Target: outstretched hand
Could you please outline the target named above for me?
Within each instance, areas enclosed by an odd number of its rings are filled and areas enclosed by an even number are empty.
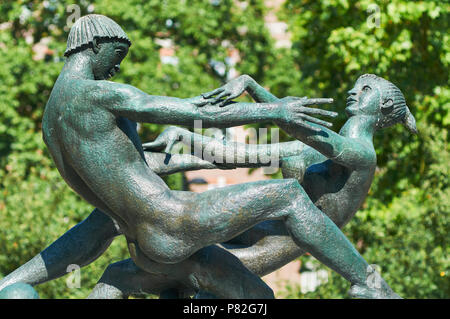
[[[161,151],[164,149],[164,153],[170,153],[174,145],[178,142],[182,140],[183,134],[186,131],[181,128],[175,126],[171,126],[166,129],[160,134],[158,136],[153,142],[149,142],[141,145],[145,151]]]
[[[323,116],[336,117],[338,113],[315,108],[311,108],[306,106],[321,104],[328,104],[333,103],[333,99],[329,98],[312,98],[310,99],[306,97],[301,98],[297,97],[286,97],[279,101],[284,112],[282,119],[285,122],[289,124],[298,125],[318,133],[321,129],[308,123],[309,122],[321,125],[327,127],[331,127],[333,124],[329,122],[318,119],[310,115],[319,115]]]
[[[230,81],[221,87],[209,92],[201,94],[203,98],[211,104],[216,104],[221,107],[225,105],[234,99],[240,96],[246,89],[248,84],[249,78],[248,76],[243,75]]]

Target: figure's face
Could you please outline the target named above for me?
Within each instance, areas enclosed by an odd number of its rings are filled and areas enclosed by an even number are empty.
[[[93,70],[94,76],[96,80],[106,80],[110,78],[116,74],[120,69],[120,64],[127,54],[128,53],[129,45],[125,43],[117,41],[110,41],[108,42],[104,42],[98,43],[97,47],[97,51],[93,59]]]
[[[349,95],[347,99],[347,106],[345,110],[348,116],[361,115],[380,115],[381,89],[381,85],[380,81],[375,79],[369,78],[362,78],[357,81],[352,89],[348,93]]]

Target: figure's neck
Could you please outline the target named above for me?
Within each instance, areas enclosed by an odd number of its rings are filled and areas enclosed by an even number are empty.
[[[340,134],[345,137],[362,139],[371,143],[373,143],[373,137],[375,133],[376,129],[376,120],[373,116],[359,115],[351,116],[340,130]]]
[[[84,50],[83,52],[79,52],[72,55],[68,57],[63,68],[63,72],[67,73],[70,77],[76,77],[84,79],[93,80],[95,79],[91,63],[91,58]]]

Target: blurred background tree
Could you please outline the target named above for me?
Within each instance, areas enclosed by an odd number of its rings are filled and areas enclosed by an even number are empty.
[[[0,138],[0,278],[31,258],[72,226],[84,219],[93,209],[69,189],[56,170],[41,138],[41,120],[46,101],[64,62],[63,55],[67,35],[78,8],[80,14],[97,13],[109,16],[122,26],[134,43],[115,80],[131,84],[151,94],[184,97],[194,96],[219,86],[232,76],[231,68],[242,74],[249,74],[279,97],[288,96],[334,97],[337,102],[328,108],[343,112],[345,95],[360,74],[374,73],[392,81],[402,90],[416,119],[420,135],[412,136],[401,126],[383,130],[374,138],[379,161],[377,173],[369,198],[344,231],[368,261],[380,265],[383,276],[400,295],[409,298],[449,298],[449,195],[448,175],[449,171],[448,128],[450,124],[449,79],[450,48],[449,39],[449,4],[439,1],[402,1],[292,0],[285,2],[278,14],[280,20],[286,22],[292,35],[292,47],[277,48],[263,20],[268,10],[263,0],[209,0],[121,1],[117,0],[67,1],[5,1],[0,5]],[[88,294],[108,264],[128,257],[124,241],[118,238],[102,258],[81,271],[81,289],[67,289],[64,278],[36,287],[42,298],[82,298]],[[329,270],[329,281],[312,293],[302,294],[299,287],[290,287],[280,296],[294,298],[344,298],[349,284]],[[153,139],[164,127],[147,124],[139,126],[143,142]],[[180,189],[184,183],[179,173],[166,180],[173,189]],[[167,62],[162,61],[161,50],[167,50],[166,42],[172,43]],[[232,66],[228,58],[232,52],[239,52],[239,62]],[[46,46],[45,54],[38,57],[36,46]],[[343,115],[334,122],[337,130],[346,119]],[[314,262],[314,268],[324,268]]]

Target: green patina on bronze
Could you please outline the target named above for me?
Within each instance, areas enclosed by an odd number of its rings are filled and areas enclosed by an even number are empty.
[[[68,264],[86,265],[99,256],[116,235],[126,235],[132,259],[110,265],[91,297],[117,297],[140,291],[171,295],[173,291],[197,292],[202,291],[224,298],[261,298],[274,296],[271,291],[257,276],[275,269],[306,251],[350,281],[352,296],[367,298],[398,298],[379,275],[379,286],[371,287],[367,279],[373,272],[367,263],[339,230],[354,214],[366,196],[372,180],[376,162],[372,138],[376,130],[402,121],[414,133],[414,120],[399,90],[390,82],[372,75],[361,76],[349,94],[346,111],[350,118],[338,134],[329,129],[330,123],[311,117],[315,115],[335,116],[335,113],[308,107],[313,104],[330,103],[332,99],[283,98],[278,99],[247,76],[241,77],[212,92],[188,99],[149,95],[132,86],[106,81],[118,71],[129,49],[129,41],[123,31],[106,17],[91,15],[79,19],[72,30],[80,35],[68,44],[67,59],[46,107],[43,120],[43,137],[62,177],[82,197],[97,208],[90,216],[29,262],[2,280],[1,287],[24,279],[35,284],[63,275]],[[201,193],[171,191],[158,175],[184,170],[217,167],[214,163],[188,156],[173,156],[167,165],[162,159],[164,154],[144,151],[136,131],[136,122],[193,126],[195,120],[201,120],[204,127],[228,127],[271,120],[299,141],[280,145],[285,180],[272,180],[230,186]],[[186,142],[197,138],[190,132],[172,128],[172,133],[163,135],[154,142],[146,145],[147,150],[167,148],[187,134]],[[257,103],[235,103],[231,101],[246,89]],[[94,32],[90,26],[111,25],[110,31]],[[234,152],[238,149],[224,143],[225,152]],[[263,145],[249,151],[258,152],[267,150]]]

